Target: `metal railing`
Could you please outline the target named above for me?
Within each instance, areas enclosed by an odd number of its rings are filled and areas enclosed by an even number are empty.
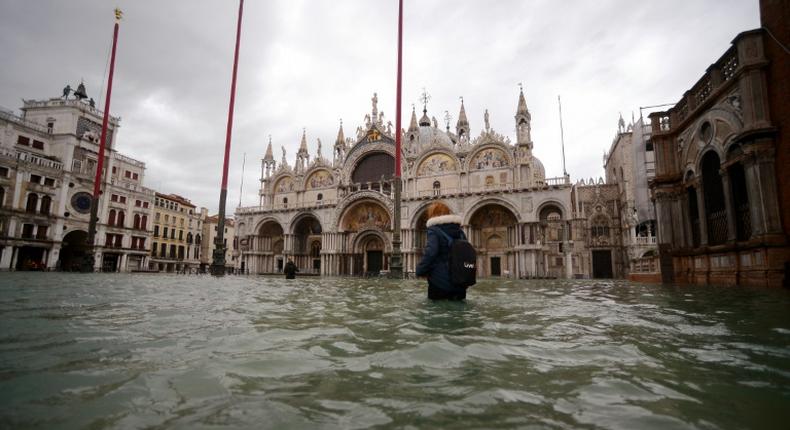
[[[23,126],[45,134],[51,134],[49,128],[45,126],[35,122],[26,119],[13,113],[13,111],[5,108],[0,108],[0,118]]]
[[[63,170],[63,165],[61,162],[53,160],[22,151],[0,147],[0,156],[13,159],[43,167],[55,170]]]

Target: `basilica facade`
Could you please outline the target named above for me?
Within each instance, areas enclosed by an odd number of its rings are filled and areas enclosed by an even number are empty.
[[[515,117],[515,141],[491,128],[486,110],[483,129],[473,137],[462,100],[454,133],[448,125],[443,131],[424,105],[420,119],[413,109],[409,128],[402,131],[402,196],[401,217],[404,272],[413,273],[426,244],[426,208],[433,202],[441,202],[463,218],[462,228],[478,252],[479,276],[540,277],[622,277],[616,196],[604,183],[571,185],[569,176],[546,178],[543,164],[532,154],[531,118],[523,92],[519,93]],[[259,206],[239,208],[236,213],[236,224],[242,270],[252,274],[279,273],[287,260],[292,258],[302,272],[324,275],[376,275],[388,272],[393,230],[395,134],[392,126],[379,111],[374,93],[371,110],[352,137],[346,137],[342,123],[332,149],[331,161],[323,155],[320,139],[315,157],[307,153],[307,135],[303,134],[294,165],[289,165],[284,148],[281,161],[276,163],[270,141],[262,162]],[[593,270],[593,250],[609,254],[596,264],[609,266]],[[588,218],[605,224],[594,236]]]

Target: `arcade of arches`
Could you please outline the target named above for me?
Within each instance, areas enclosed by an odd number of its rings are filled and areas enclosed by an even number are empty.
[[[244,253],[245,264],[252,273],[280,273],[287,259],[292,259],[303,274],[371,276],[388,270],[392,244],[391,215],[389,209],[374,199],[361,199],[341,210],[338,225],[329,231],[322,226],[318,215],[311,212],[301,212],[289,223],[284,225],[273,219],[265,220],[248,242],[250,246]],[[563,252],[562,245],[567,240],[570,229],[561,209],[555,204],[546,205],[539,211],[539,220],[532,222],[520,222],[516,213],[506,203],[492,200],[471,209],[465,218],[469,221],[461,227],[478,252],[479,276],[564,277],[570,262],[570,252]],[[413,272],[422,255],[426,240],[426,204],[415,215],[410,223],[404,223],[402,244],[405,271]]]

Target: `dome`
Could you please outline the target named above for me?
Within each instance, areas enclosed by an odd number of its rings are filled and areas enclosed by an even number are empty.
[[[533,157],[533,163],[534,167],[533,172],[533,177],[536,182],[540,181],[541,182],[545,180],[545,169],[541,161],[537,157]]]
[[[452,147],[452,141],[446,132],[434,127],[421,125],[418,132],[418,143],[422,149],[435,146],[443,146]]]

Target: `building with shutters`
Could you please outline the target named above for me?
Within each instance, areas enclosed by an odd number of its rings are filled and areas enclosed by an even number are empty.
[[[24,100],[20,115],[8,110],[0,110],[0,270],[76,270],[83,258],[97,161],[103,112],[96,108],[92,99],[88,100],[84,85],[80,84],[72,96],[69,86],[62,97],[43,100]],[[115,149],[120,118],[110,116],[96,239],[96,270],[111,271],[131,271],[147,268],[151,233],[150,215],[155,192],[143,186],[145,164],[120,153]]]
[[[149,269],[162,272],[189,273],[197,273],[200,268],[202,224],[201,213],[191,201],[181,196],[173,194],[165,194],[156,192],[153,209],[154,214],[151,253]]]

